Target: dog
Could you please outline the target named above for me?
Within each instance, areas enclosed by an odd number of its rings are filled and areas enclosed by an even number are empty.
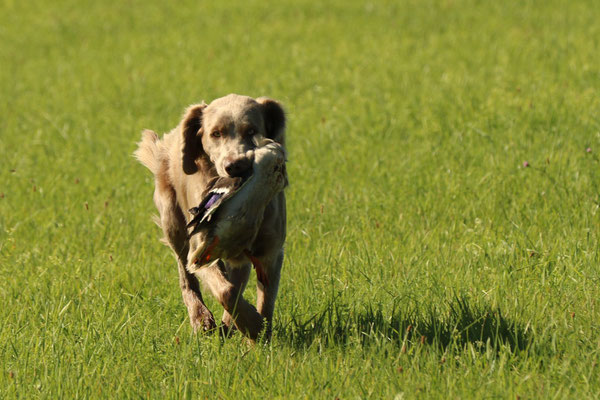
[[[165,234],[163,239],[176,256],[182,295],[194,331],[212,331],[217,328],[214,317],[203,301],[199,279],[223,307],[222,328],[226,333],[236,329],[254,341],[261,335],[269,339],[272,331],[272,321],[284,256],[284,243],[286,235],[286,207],[284,191],[279,192],[266,206],[263,219],[254,242],[248,244],[251,254],[262,265],[268,284],[257,281],[257,303],[255,307],[242,297],[252,268],[248,259],[220,259],[192,273],[190,255],[195,253],[196,242],[188,236],[187,225],[193,217],[189,210],[198,205],[210,181],[220,177],[242,177],[251,174],[252,160],[250,154],[262,139],[270,139],[285,146],[285,113],[280,103],[265,97],[255,98],[231,94],[206,104],[202,103],[189,106],[178,126],[161,138],[153,131],[145,130],[134,156],[153,173],[155,180],[154,202],[159,212],[156,222]]]

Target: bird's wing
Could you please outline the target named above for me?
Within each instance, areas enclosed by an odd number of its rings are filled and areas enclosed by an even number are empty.
[[[241,177],[237,177],[235,178],[219,178],[211,189],[206,197],[208,198],[204,206],[206,210],[201,222],[209,221],[211,217],[218,209],[221,204],[230,198],[239,191],[239,190],[245,182]]]
[[[213,187],[218,179],[218,177],[213,179],[207,184],[207,188],[203,194],[202,200],[199,205],[188,210],[194,217],[188,224],[187,229],[201,222],[204,217],[206,213],[206,203],[211,199],[210,192]]]
[[[203,224],[204,223],[210,221],[211,217],[218,209],[223,202],[232,197],[243,185],[247,181],[239,177],[232,178],[228,177],[218,177],[209,182],[209,187],[205,193],[203,199],[198,206],[191,209],[189,211],[194,217],[187,226],[187,228],[195,227],[194,228],[190,235],[191,236],[198,232]]]

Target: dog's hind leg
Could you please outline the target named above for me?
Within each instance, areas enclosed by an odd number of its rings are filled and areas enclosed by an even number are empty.
[[[251,272],[251,268],[250,264],[245,264],[240,266],[236,266],[226,265],[227,279],[236,287],[240,287],[240,295],[242,295],[245,289]],[[223,326],[224,324],[224,334],[228,336],[231,332],[231,331],[235,329],[235,325],[232,316],[225,310],[223,314],[222,321]]]
[[[267,277],[268,278],[266,283],[261,282],[258,278],[257,283],[257,310],[264,318],[266,322],[265,338],[270,338],[272,331],[272,322],[274,311],[276,298],[278,293],[279,284],[284,255],[283,248],[271,259],[265,259],[261,260]]]

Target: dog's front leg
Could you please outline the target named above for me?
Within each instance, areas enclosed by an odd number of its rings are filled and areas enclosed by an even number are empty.
[[[196,273],[202,281],[224,308],[239,331],[243,333],[252,340],[256,340],[263,328],[263,319],[254,306],[249,303],[242,295],[244,286],[238,282],[233,283],[227,278],[225,266],[222,260],[218,260],[208,266],[200,268]]]
[[[185,220],[183,214],[177,205],[174,197],[170,196],[162,196],[158,190],[155,194],[155,201],[160,214],[160,224],[163,230],[167,243],[173,251],[176,257],[178,266],[179,282],[183,300],[188,312],[190,320],[194,332],[198,332],[199,330],[210,331],[216,328],[216,324],[213,316],[204,303],[197,278],[186,270],[187,256],[189,249],[189,242],[187,238],[187,233],[185,229]]]
[[[213,316],[204,303],[201,293],[198,280],[193,274],[191,274],[186,270],[182,261],[178,259],[179,282],[182,294],[182,297],[187,309],[191,324],[195,332],[198,332],[199,330],[210,331],[216,328],[216,324]]]
[[[267,282],[266,285],[257,280],[257,310],[265,319],[267,326],[266,325],[265,337],[270,338],[272,331],[272,322],[274,311],[276,298],[278,293],[279,284],[284,255],[283,248],[274,257],[266,258],[260,260],[263,265],[267,278]]]

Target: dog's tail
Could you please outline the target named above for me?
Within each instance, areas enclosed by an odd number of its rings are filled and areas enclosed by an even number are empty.
[[[156,133],[150,130],[144,130],[142,133],[142,139],[138,144],[138,148],[134,153],[134,155],[138,161],[148,168],[155,176],[158,172],[161,161],[160,139]]]

